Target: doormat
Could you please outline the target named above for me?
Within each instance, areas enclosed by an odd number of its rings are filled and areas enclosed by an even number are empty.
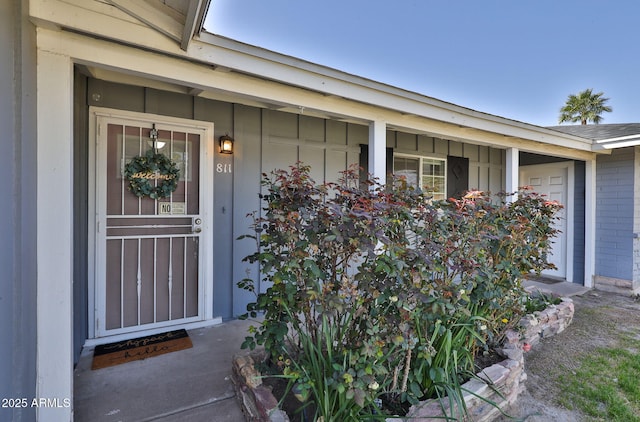
[[[545,284],[554,284],[559,283],[566,280],[564,280],[556,277],[539,275],[541,276],[535,275],[527,275],[526,278],[533,281],[539,282]]]
[[[129,340],[96,346],[94,350],[94,355],[92,365],[93,370],[107,367],[160,355],[193,347],[192,343],[185,329],[182,329],[168,332]]]

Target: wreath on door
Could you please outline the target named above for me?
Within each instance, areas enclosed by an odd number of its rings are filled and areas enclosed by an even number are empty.
[[[179,170],[177,164],[167,156],[150,149],[142,156],[136,156],[124,167],[124,177],[129,183],[128,187],[131,192],[138,197],[143,197],[147,196],[153,199],[165,198],[170,196],[177,188],[179,177]]]

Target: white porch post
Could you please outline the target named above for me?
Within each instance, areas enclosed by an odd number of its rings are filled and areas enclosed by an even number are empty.
[[[512,193],[517,191],[519,186],[519,148],[506,148],[506,176],[505,191],[508,193]],[[513,201],[517,199],[516,194],[507,198],[508,201]]]
[[[72,308],[72,198],[72,125],[73,77],[72,64],[69,57],[37,49],[37,169],[33,169],[37,174],[37,338],[36,399],[59,400],[59,407],[37,407],[37,421],[71,421],[73,401]]]
[[[585,253],[584,286],[590,288],[594,287],[595,269],[595,258],[596,254],[595,243],[596,221],[596,159],[585,161]]]
[[[374,121],[369,124],[368,160],[369,166],[368,170],[372,177],[378,179],[378,183],[386,184],[386,175],[387,171],[386,166],[386,123],[383,121]]]

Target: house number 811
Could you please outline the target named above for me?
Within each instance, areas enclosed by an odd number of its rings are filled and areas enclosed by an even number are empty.
[[[232,171],[232,165],[230,164],[224,164],[220,163],[216,165],[216,172],[219,173],[231,173]]]

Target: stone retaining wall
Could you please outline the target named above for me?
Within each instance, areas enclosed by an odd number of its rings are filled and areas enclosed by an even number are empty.
[[[508,406],[516,401],[519,394],[523,391],[526,378],[524,367],[524,354],[543,339],[560,333],[572,322],[574,311],[574,305],[571,299],[564,297],[559,305],[552,305],[543,311],[528,315],[521,320],[517,330],[510,330],[506,333],[504,346],[498,351],[506,359],[487,368],[477,374],[478,379],[474,379],[464,384],[463,388],[469,391],[465,396],[465,403],[472,421],[477,422],[488,422],[494,419]],[[268,388],[263,384],[259,373],[255,368],[254,363],[263,357],[258,352],[250,355],[240,355],[233,358],[233,378],[237,395],[248,422],[289,422],[289,417],[277,407],[277,401]],[[411,407],[406,418],[387,418],[388,422],[405,420],[414,422],[441,421],[443,414],[440,404],[433,399]],[[448,414],[453,413],[447,409]]]
[[[547,309],[526,316],[520,321],[518,329],[506,331],[504,347],[498,351],[506,359],[485,369],[477,374],[478,379],[472,380],[464,384],[463,388],[470,392],[464,394],[466,406],[472,422],[486,422],[491,421],[501,414],[501,409],[505,409],[516,401],[520,393],[524,391],[524,382],[527,378],[524,366],[524,353],[540,342],[541,338],[548,338],[561,332],[572,322],[574,311],[574,305],[572,300],[564,297],[559,305],[550,305]],[[440,404],[434,400],[430,400],[411,407],[407,415],[407,420],[414,422],[441,421],[443,414]],[[459,412],[449,410],[446,405],[447,413],[459,416]],[[388,422],[405,420],[401,418],[388,418]]]
[[[232,374],[237,397],[240,403],[247,422],[289,422],[289,418],[284,411],[278,409],[278,401],[267,386],[263,384],[260,372],[255,367],[255,362],[264,360],[264,355],[260,352],[255,352],[247,355],[238,355],[234,357],[232,365]]]

